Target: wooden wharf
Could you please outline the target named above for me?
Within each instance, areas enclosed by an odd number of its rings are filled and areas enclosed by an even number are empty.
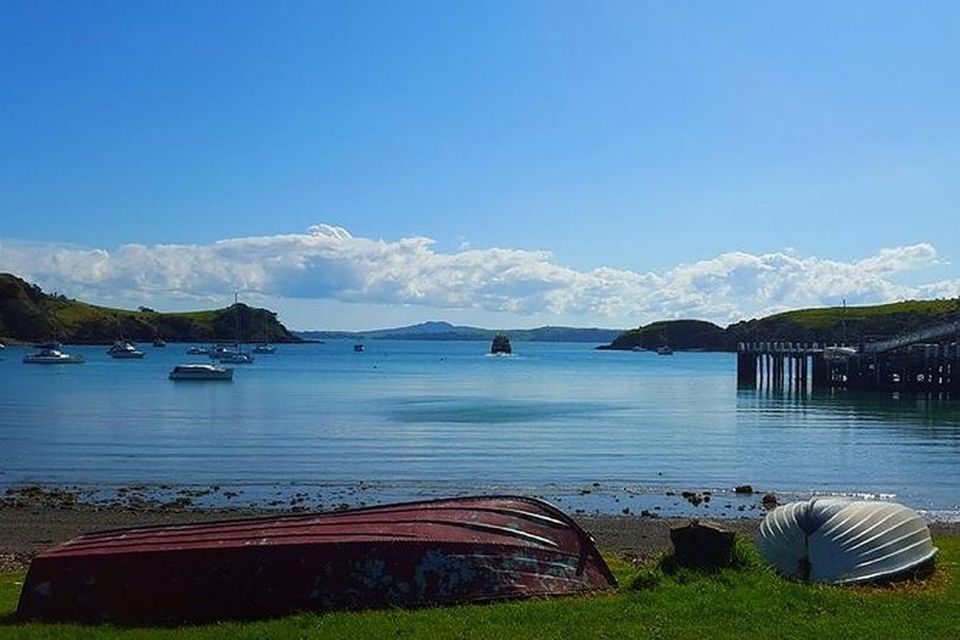
[[[901,391],[919,393],[946,393],[960,396],[960,320],[888,340],[854,345],[825,345],[816,343],[776,342],[742,342],[737,345],[737,381],[739,387],[784,390],[804,393],[816,389],[834,388]]]

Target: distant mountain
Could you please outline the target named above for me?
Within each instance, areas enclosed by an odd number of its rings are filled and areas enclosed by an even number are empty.
[[[459,326],[441,321],[432,321],[409,326],[359,332],[300,331],[294,333],[301,338],[307,340],[346,339],[362,339],[367,340],[390,339],[421,340],[470,340],[483,341],[492,340],[496,334],[501,333],[508,335],[511,341],[583,342],[592,343],[609,342],[620,334],[621,330],[590,328],[556,327],[547,326],[533,329],[496,330],[467,326]]]
[[[232,341],[235,337],[238,314],[242,337],[247,341],[296,342],[301,341],[277,320],[275,312],[240,304],[221,309],[178,313],[161,313],[145,307],[135,311],[96,306],[62,296],[44,293],[39,287],[10,274],[0,274],[0,335],[5,341],[26,342],[53,340],[70,343],[108,343],[120,337],[134,341],[150,341],[157,337],[170,341]]]

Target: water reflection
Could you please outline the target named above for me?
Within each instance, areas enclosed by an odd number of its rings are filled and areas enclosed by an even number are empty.
[[[771,416],[786,414],[804,415],[812,412],[822,419],[853,418],[856,423],[863,426],[877,424],[894,428],[910,428],[911,433],[938,438],[960,438],[960,400],[944,394],[907,394],[835,389],[831,390],[816,390],[808,393],[771,389],[737,389],[738,412],[758,412]]]

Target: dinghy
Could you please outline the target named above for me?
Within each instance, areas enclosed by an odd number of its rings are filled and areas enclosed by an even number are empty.
[[[890,502],[856,500],[838,497],[818,497],[808,501],[791,503],[779,507],[768,513],[761,525],[757,546],[762,557],[785,575],[797,579],[838,584],[889,581],[911,576],[930,566],[937,551],[932,543],[929,530],[919,514],[905,506]]]
[[[459,498],[398,504],[323,514],[274,517],[196,524],[125,529],[85,535],[43,552],[32,561],[21,594],[17,616],[22,619],[133,624],[209,621],[232,618],[250,619],[306,611],[384,607],[409,607],[495,601],[528,597],[579,594],[615,587],[616,582],[588,534],[562,512],[543,501],[525,497],[501,496]]]

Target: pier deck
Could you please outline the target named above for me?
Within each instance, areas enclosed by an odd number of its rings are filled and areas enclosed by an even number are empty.
[[[770,342],[739,343],[737,355],[737,380],[740,387],[792,390],[799,392],[832,388],[882,390],[960,395],[960,320],[885,341],[852,345],[824,345],[816,343]]]

